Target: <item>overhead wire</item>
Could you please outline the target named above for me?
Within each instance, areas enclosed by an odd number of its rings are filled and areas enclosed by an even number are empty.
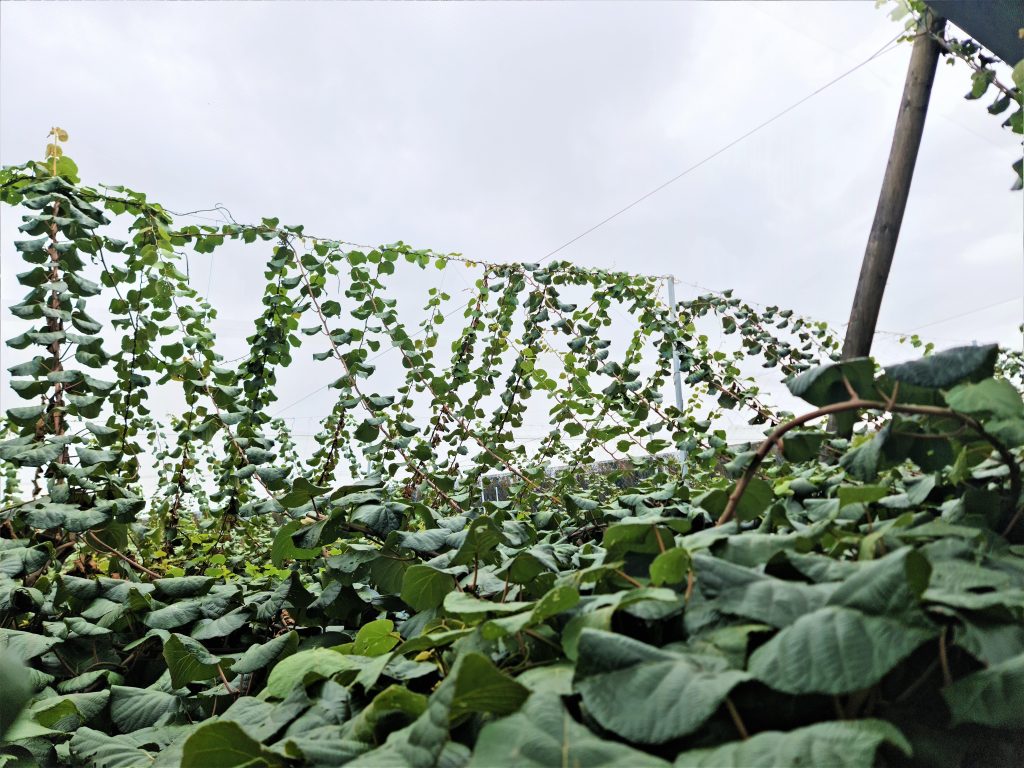
[[[904,33],[900,32],[888,41],[872,55],[784,109],[702,159],[599,222],[585,230],[548,253],[540,259],[541,263],[588,235],[705,164],[774,122],[827,89],[855,72],[885,52]]]
[[[890,39],[870,56],[738,137],[630,203],[546,254],[537,263],[542,263],[574,243],[590,234],[730,149],[855,72],[888,50],[904,32],[900,32]],[[281,413],[326,389],[329,385],[324,385],[276,412]],[[369,363],[381,358],[395,349],[397,345],[392,345],[366,361]],[[465,309],[472,302],[466,302],[444,315],[445,319]],[[660,279],[666,276],[641,275],[643,276]],[[409,335],[415,337],[423,332],[421,330]]]

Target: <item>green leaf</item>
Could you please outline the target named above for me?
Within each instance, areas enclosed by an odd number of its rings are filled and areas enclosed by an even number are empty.
[[[870,768],[876,764],[875,759],[878,748],[885,742],[893,744],[907,756],[911,755],[911,746],[905,737],[891,724],[880,720],[845,720],[819,723],[789,732],[768,731],[759,733],[744,741],[728,743],[714,748],[688,751],[678,755],[674,764],[675,768],[718,768],[722,766],[742,766],[746,768],[802,768],[806,766],[828,766],[832,768]]]
[[[715,611],[755,620],[777,628],[788,626],[804,615],[817,610],[825,605],[835,588],[833,584],[819,584],[813,585],[771,578],[764,579],[728,589],[719,594],[714,603]]]
[[[144,616],[143,621],[150,628],[171,630],[193,622],[202,617],[202,606],[198,599],[193,599],[172,604],[160,609],[155,610]]]
[[[292,509],[300,507],[307,503],[312,499],[325,493],[331,489],[327,486],[321,486],[315,485],[303,477],[297,477],[293,483],[292,488],[284,497],[279,500],[280,504],[287,509]]]
[[[970,415],[986,415],[1002,419],[1018,419],[1024,417],[1024,403],[1019,392],[1006,379],[986,379],[980,382],[960,384],[949,391],[945,395],[947,403],[953,410]]]
[[[443,573],[425,565],[413,565],[405,573],[402,584],[401,597],[404,602],[417,611],[427,610],[442,605],[446,594],[455,589],[455,579],[449,574]]]
[[[179,712],[181,706],[177,697],[167,692],[151,689],[143,689],[113,685],[111,687],[110,710],[112,720],[121,732],[129,732],[166,722]]]
[[[131,736],[111,735],[87,727],[77,729],[69,744],[70,753],[77,758],[79,763],[97,768],[138,768],[151,765],[156,757],[156,749],[149,751],[138,747]]]
[[[362,504],[355,509],[351,516],[352,521],[364,525],[379,537],[385,537],[393,531],[397,530],[404,525],[406,505],[396,502],[389,502],[380,503]]]
[[[652,585],[657,586],[665,584],[678,584],[685,580],[690,568],[690,557],[688,551],[681,547],[674,547],[661,553],[652,561],[649,571]]]
[[[737,519],[741,521],[748,521],[758,519],[774,499],[772,486],[767,482],[759,478],[753,478],[748,484],[736,508]]]
[[[935,631],[881,616],[869,616],[848,608],[829,606],[800,617],[795,623],[781,631],[751,655],[747,668],[755,677],[776,690],[795,694],[812,693],[841,694],[864,689],[873,685],[924,642],[936,635]]]
[[[377,439],[380,433],[380,428],[378,424],[373,424],[365,419],[354,432],[354,436],[363,443],[370,443]]]
[[[277,659],[289,656],[297,650],[298,644],[298,634],[294,631],[290,631],[262,644],[255,644],[249,647],[238,660],[233,663],[231,669],[235,674],[247,674],[262,669]]]
[[[174,688],[180,688],[191,682],[205,680],[217,676],[221,659],[208,652],[204,646],[196,640],[187,636],[173,633],[163,646],[163,653],[171,678],[171,683]]]
[[[156,579],[152,582],[156,588],[156,593],[164,600],[170,599],[175,600],[183,598],[202,596],[208,593],[216,581],[213,577],[202,576],[187,576],[183,577]]]
[[[397,685],[392,685],[382,691],[352,720],[347,723],[344,733],[360,741],[374,742],[383,726],[393,728],[396,717],[410,721],[414,720],[424,713],[427,708],[427,697]]]
[[[921,596],[928,586],[932,568],[925,556],[909,547],[904,547],[879,559],[863,565],[837,588],[829,600],[829,604],[858,609],[862,613],[905,617],[919,608]]]
[[[477,740],[468,768],[494,768],[498,766],[515,766],[519,768],[549,768],[553,766],[588,768],[618,768],[623,765],[632,768],[666,768],[667,764],[661,759],[616,742],[603,740],[571,718],[556,694],[538,692],[531,695],[519,713],[484,725]]]
[[[780,441],[785,458],[791,462],[800,463],[816,459],[820,454],[822,444],[831,436],[822,432],[794,430],[786,434],[784,439]]]
[[[266,687],[267,695],[285,699],[295,687],[307,685],[317,680],[329,678],[338,673],[348,671],[358,671],[360,664],[351,660],[343,654],[326,648],[314,648],[296,653],[285,658],[274,666],[270,673]]]
[[[45,653],[55,646],[61,643],[61,639],[54,637],[47,637],[39,634],[8,629],[0,628],[0,657],[25,663]]]
[[[205,618],[198,621],[192,629],[191,636],[193,640],[207,640],[226,637],[246,625],[249,619],[248,609],[240,608],[216,618]]]
[[[971,621],[959,628],[956,635],[956,644],[966,650],[985,664],[993,665],[1015,657],[1024,646],[1024,626],[1013,624],[990,624]]]
[[[375,657],[387,653],[400,641],[400,636],[394,632],[394,623],[387,619],[379,619],[363,625],[359,630],[353,644],[352,653],[360,656]]]
[[[510,616],[491,620],[482,625],[481,632],[485,638],[492,640],[508,635],[513,635],[527,628],[537,625],[558,614],[574,608],[580,601],[579,591],[573,586],[559,586],[552,589],[536,602],[531,610]]]
[[[858,503],[869,504],[889,495],[889,489],[885,487],[876,485],[865,485],[861,486],[843,485],[838,488],[837,494],[840,504],[841,509],[849,504]]]
[[[953,724],[972,723],[997,728],[1019,729],[1024,728],[1024,652],[1014,657],[969,675],[942,690],[942,694],[951,712]]]
[[[660,744],[692,733],[714,714],[734,686],[750,677],[746,672],[729,668],[722,657],[669,652],[617,634],[585,628],[580,635],[575,690],[581,694],[588,713],[603,727],[633,742],[647,744]]]
[[[321,547],[305,548],[296,546],[292,538],[292,534],[303,526],[300,520],[291,520],[280,527],[275,535],[271,549],[271,561],[274,566],[280,568],[289,560],[311,560],[321,556],[322,551]]]
[[[426,709],[411,725],[391,733],[384,745],[360,756],[348,764],[354,768],[387,768],[391,766],[398,768],[435,768],[438,764],[438,759],[448,739],[451,704],[455,694],[455,676],[458,672],[459,662],[455,662],[457,666],[430,698]]]
[[[455,677],[454,695],[451,705],[451,716],[456,719],[462,715],[479,712],[494,715],[504,715],[517,711],[529,695],[529,691],[521,684],[497,669],[490,659],[482,654],[472,652],[460,657],[459,670],[452,670]]]
[[[487,562],[491,554],[502,540],[501,531],[497,523],[490,516],[482,516],[473,520],[467,528],[465,538],[450,563],[451,566],[464,565],[471,565],[478,561]]]
[[[24,407],[12,408],[6,411],[8,417],[11,421],[20,426],[34,426],[38,420],[43,415],[44,409],[43,405],[25,406]]]
[[[874,366],[870,358],[858,358],[838,363],[815,367],[805,371],[787,381],[787,386],[792,394],[816,406],[824,406],[846,401],[850,399],[850,394],[844,382],[844,378],[862,398],[870,398],[874,392],[873,384]]]
[[[0,699],[0,743],[3,743],[4,734],[17,719],[19,714],[31,697],[33,693],[29,677],[23,666],[5,652],[0,657],[0,690],[4,691]]]
[[[279,755],[266,749],[235,722],[223,720],[202,724],[184,743],[181,766],[185,768],[234,768],[263,766],[267,767],[282,766],[285,762]]]
[[[921,387],[947,389],[964,381],[977,382],[992,376],[998,351],[998,345],[958,347],[936,353],[924,358],[890,366],[885,369],[885,375],[889,379]]]

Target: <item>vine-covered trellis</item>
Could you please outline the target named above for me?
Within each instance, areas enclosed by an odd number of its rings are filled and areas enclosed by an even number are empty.
[[[267,432],[277,373],[308,336],[317,347],[312,356],[336,366],[335,400],[308,468],[316,482],[326,483],[344,462],[357,475],[368,458],[371,469],[401,481],[406,495],[419,489],[458,509],[467,496],[455,478],[474,483],[481,471],[500,470],[517,476],[523,489],[536,490],[539,467],[556,460],[576,467],[593,459],[659,454],[672,447],[690,451],[718,447],[725,434],[707,427],[721,408],[748,407],[755,422],[771,418],[754,383],[742,374],[738,362],[750,356],[789,375],[836,349],[828,328],[771,307],[758,310],[725,292],[680,303],[678,319],[658,297],[657,278],[577,267],[570,263],[494,264],[397,245],[355,250],[269,218],[257,225],[175,226],[172,216],[144,195],[121,187],[96,189],[79,185],[67,157],[3,170],[3,202],[31,209],[21,230],[34,238],[16,246],[33,268],[17,277],[31,291],[12,312],[39,325],[7,343],[18,350],[41,346],[43,353],[12,369],[13,387],[33,405],[10,410],[19,435],[3,448],[5,460],[35,468],[54,499],[128,498],[139,477],[138,456],[151,385],[178,382],[188,409],[166,425],[174,431],[165,444],[179,461],[164,473],[177,490],[166,503],[175,511],[193,486],[194,447],[220,436],[224,443],[213,502],[226,515],[267,512],[296,472],[275,462],[275,439]],[[267,258],[263,310],[250,337],[251,353],[235,367],[223,366],[211,327],[211,309],[182,272],[183,248],[208,254],[226,242],[262,245]],[[441,269],[454,260],[477,268],[476,293],[462,310],[464,325],[449,354],[441,353],[439,321],[453,314],[451,296],[431,288],[424,321],[414,333],[404,327],[389,288],[401,263],[423,270]],[[513,437],[534,394],[546,398],[552,428],[530,454]],[[381,350],[393,349],[406,375],[399,385],[380,392],[370,360]],[[675,347],[691,394],[683,411],[661,400]],[[718,316],[726,333],[738,333],[742,343],[728,353],[713,349],[697,325],[704,316]],[[628,343],[617,356],[602,333],[612,325],[612,310],[627,313],[636,324]],[[113,328],[104,330],[86,312],[86,299],[108,295]],[[132,217],[130,241],[120,241],[102,232],[108,215]],[[640,359],[653,349],[658,353],[653,371],[641,376]],[[584,303],[566,302],[565,294],[585,295]],[[103,337],[120,347],[108,353],[102,347]],[[426,422],[418,419],[420,404],[430,411]],[[91,375],[99,369],[110,374],[109,382]],[[343,295],[331,288],[339,277]],[[718,400],[709,411],[706,394]]]
[[[670,308],[658,297],[658,277],[578,267],[568,262],[497,264],[395,244],[362,249],[265,218],[258,224],[178,225],[164,207],[125,187],[84,187],[60,146],[67,134],[55,128],[48,161],[2,169],[2,202],[28,209],[21,229],[29,238],[15,245],[30,268],[16,277],[30,291],[11,312],[35,325],[6,343],[32,357],[10,368],[13,389],[28,404],[6,410],[12,437],[0,444],[0,456],[9,466],[32,469],[33,520],[59,538],[108,520],[106,547],[119,548],[142,510],[173,550],[186,509],[229,528],[240,520],[284,512],[286,497],[375,473],[386,478],[395,504],[424,503],[458,512],[481,503],[478,485],[485,472],[505,473],[511,495],[528,494],[531,506],[565,512],[581,469],[595,461],[648,462],[672,475],[675,450],[687,453],[689,472],[712,472],[727,436],[718,418],[729,408],[744,413],[752,424],[775,425],[779,417],[749,373],[752,362],[788,377],[837,354],[838,342],[828,327],[775,307],[754,307],[727,293],[710,292]],[[227,243],[248,244],[266,257],[263,311],[255,320],[249,354],[230,367],[216,351],[212,308],[183,272],[187,248],[206,255]],[[333,406],[321,425],[315,451],[303,465],[283,425],[272,421],[277,371],[312,346],[312,357],[334,368]],[[400,320],[394,288],[402,270],[439,271],[455,261],[477,271],[473,296],[462,306],[439,288],[430,288],[423,320],[414,331]],[[156,385],[180,386],[186,409],[168,419],[153,419],[146,402]],[[551,429],[529,449],[516,438],[533,400],[546,410]],[[682,409],[662,399],[676,352],[688,392]],[[156,493],[142,498],[139,458],[151,453],[158,477]],[[632,329],[620,350],[609,338],[614,313],[627,315]],[[107,300],[112,326],[106,329],[87,313],[87,301]],[[445,352],[440,324],[459,313],[464,322]],[[375,377],[373,361],[389,350],[405,376],[398,381],[395,365]],[[127,241],[106,234],[111,217],[129,219]],[[711,326],[738,339],[732,346],[716,346],[709,335]],[[20,500],[12,477],[5,504]],[[554,464],[569,468],[552,478],[545,470]]]

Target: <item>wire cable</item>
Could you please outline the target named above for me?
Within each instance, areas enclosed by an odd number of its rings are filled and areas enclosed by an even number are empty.
[[[850,75],[884,53],[904,33],[900,32],[869,57],[786,108],[681,172],[551,251],[538,261],[543,262],[574,243],[588,235],[682,178],[774,122],[809,100]]]
[[[905,33],[900,32],[889,40],[872,55],[771,117],[650,191],[546,254],[537,263],[541,263],[623,214],[756,133],[855,72],[879,56],[887,52],[896,40]],[[276,416],[326,389],[329,385],[324,385],[276,412]],[[391,352],[398,345],[392,345],[365,362],[370,363]],[[465,309],[473,301],[471,300],[444,315],[445,319]],[[424,332],[418,331],[409,336],[414,337]]]

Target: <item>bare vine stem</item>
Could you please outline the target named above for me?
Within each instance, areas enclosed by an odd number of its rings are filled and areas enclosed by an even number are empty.
[[[751,462],[731,493],[724,511],[717,521],[715,526],[720,526],[731,520],[746,489],[763,460],[774,446],[781,443],[782,437],[792,429],[822,417],[851,411],[866,410],[944,417],[958,420],[992,445],[1008,468],[1010,479],[1010,495],[1016,513],[1002,534],[1006,537],[1021,518],[1020,500],[1021,490],[1021,473],[1020,468],[1013,456],[1003,443],[987,433],[982,425],[975,419],[947,408],[923,405],[905,405],[892,402],[896,394],[887,402],[861,399],[850,386],[851,400],[826,406],[798,417],[779,426],[760,444]]]
[[[329,325],[314,291],[307,271],[297,251],[292,248],[296,264],[300,273],[308,295],[332,350],[333,356],[337,358],[343,367],[352,389],[359,399],[360,403],[368,412],[373,413],[367,404],[366,398],[360,390],[346,360],[340,351],[331,334]],[[456,512],[460,513],[464,511],[461,506],[438,486],[429,475],[421,470],[402,449],[398,447],[390,430],[385,429],[389,439],[396,445],[396,449],[408,466],[425,480],[438,495]]]
[[[87,531],[86,537],[90,544],[98,549],[105,554],[110,555],[114,555],[127,563],[137,570],[150,576],[155,579],[163,578],[160,574],[155,572],[139,563],[118,550],[105,544],[97,538],[92,531]]]

